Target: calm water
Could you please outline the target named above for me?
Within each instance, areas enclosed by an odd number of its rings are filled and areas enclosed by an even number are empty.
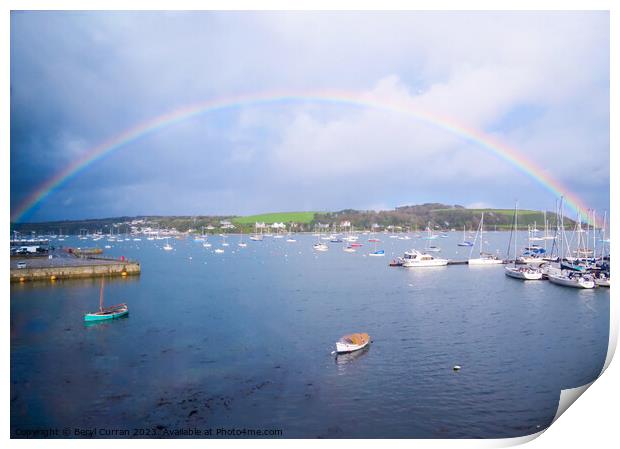
[[[106,303],[128,302],[130,317],[86,328],[81,315],[98,307],[99,280],[11,285],[11,429],[58,427],[106,428],[189,427],[282,429],[284,437],[405,437],[416,438],[506,437],[530,434],[550,425],[562,390],[592,381],[602,369],[607,350],[609,326],[609,289],[572,290],[544,282],[525,283],[505,277],[502,266],[480,267],[456,266],[422,269],[389,268],[386,263],[409,247],[423,247],[424,240],[403,241],[380,235],[386,258],[365,257],[375,246],[367,243],[354,254],[344,253],[340,244],[330,244],[330,252],[315,254],[311,247],[317,237],[297,236],[297,244],[269,238],[238,249],[238,237],[231,237],[225,254],[213,254],[222,238],[212,236],[213,249],[191,240],[170,240],[176,249],[167,253],[160,248],[166,241],[116,242],[107,254],[137,258],[143,264],[140,278],[108,280],[105,291]],[[368,332],[374,342],[366,352],[337,358],[330,354],[336,339],[349,332]],[[456,232],[432,242],[444,249],[438,257],[467,258],[470,249],[456,247],[463,234]],[[489,249],[505,252],[509,234],[488,232]],[[79,246],[80,241],[68,239],[63,244]],[[463,365],[461,372],[452,372],[455,364]]]

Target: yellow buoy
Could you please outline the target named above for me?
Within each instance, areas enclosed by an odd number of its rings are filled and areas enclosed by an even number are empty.
[[[19,280],[21,282],[25,282],[25,277],[20,277]]]
[[[55,275],[52,275],[50,278],[51,281],[55,281],[57,279]]]
[[[121,276],[125,277],[126,275],[127,277],[127,272],[126,271],[122,271],[121,274]]]

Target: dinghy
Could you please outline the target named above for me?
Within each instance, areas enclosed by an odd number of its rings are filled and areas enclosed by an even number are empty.
[[[338,354],[347,353],[360,350],[368,346],[370,342],[370,336],[366,333],[356,333],[343,336],[336,344],[336,351]]]
[[[107,320],[119,318],[128,314],[128,306],[124,303],[107,307],[103,307],[103,295],[104,281],[102,277],[102,280],[100,290],[100,304],[99,311],[91,313],[86,313],[84,316],[84,321],[87,322]]]

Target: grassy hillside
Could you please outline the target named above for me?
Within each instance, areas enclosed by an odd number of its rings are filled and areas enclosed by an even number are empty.
[[[233,218],[233,223],[240,224],[254,224],[257,222],[263,222],[267,224],[277,223],[288,223],[292,222],[297,223],[309,223],[313,221],[316,214],[315,212],[283,212],[281,213],[271,213],[248,216],[238,217]]]
[[[464,224],[475,228],[479,222],[481,214],[484,212],[485,216],[485,224],[490,227],[496,227],[499,229],[505,229],[513,226],[514,209],[456,209],[437,209],[433,211],[433,216],[434,220],[441,224],[448,226],[455,226],[459,223],[461,228]],[[545,215],[542,211],[528,210],[518,210],[518,223],[520,228],[525,228],[529,225],[535,224],[540,229],[544,228]],[[556,215],[547,211],[546,218],[550,226],[555,226]],[[568,225],[572,224],[572,220],[565,219],[565,224]]]

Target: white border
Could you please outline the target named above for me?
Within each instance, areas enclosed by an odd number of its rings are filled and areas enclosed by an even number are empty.
[[[620,8],[612,0],[568,1],[538,0],[507,1],[471,0],[466,3],[456,0],[434,1],[409,1],[387,0],[368,2],[337,0],[299,0],[294,2],[281,0],[264,0],[260,2],[245,0],[215,1],[181,0],[153,0],[146,2],[131,0],[64,0],[56,1],[32,0],[4,0],[0,7],[0,34],[2,38],[0,46],[0,83],[3,87],[0,105],[0,139],[2,139],[4,180],[0,188],[5,218],[2,222],[3,235],[8,236],[10,219],[9,154],[10,142],[9,65],[9,43],[10,9],[85,10],[138,10],[146,8],[150,10],[180,9],[247,10],[337,10],[344,9],[379,10],[609,10],[611,34],[611,133],[610,148],[617,148],[617,131],[612,125],[617,122],[618,89],[614,85],[618,74],[616,64],[618,49],[617,15]],[[534,447],[541,448],[552,446],[581,447],[587,444],[596,447],[606,447],[617,440],[617,414],[619,373],[618,362],[609,366],[617,343],[619,310],[620,304],[613,288],[610,297],[610,344],[603,374],[600,379],[586,386],[562,392],[561,406],[556,418],[563,416],[546,431],[544,436],[533,443]],[[502,447],[524,443],[540,436],[543,432],[529,436],[500,440],[330,440],[321,443],[332,447],[353,446],[373,447],[386,444],[394,447],[409,447],[413,444],[437,447]],[[4,435],[8,439],[10,432],[10,381],[10,289],[8,276],[5,276],[3,296],[5,307],[4,345],[2,351],[4,385],[2,390]],[[8,444],[24,447],[39,447],[44,444],[54,447],[85,445],[102,447],[112,442],[103,440],[72,440],[36,441],[10,440]],[[157,446],[179,444],[195,447],[209,445],[227,446],[240,444],[240,440],[173,440],[148,440],[137,443]],[[291,444],[292,440],[252,440],[247,442],[256,447],[271,447]],[[610,159],[611,180],[617,179],[618,156],[611,150]],[[610,204],[618,205],[620,183],[616,182],[611,185]],[[580,401],[579,405],[562,414],[566,403],[573,401],[587,389],[591,390]],[[610,210],[610,223],[618,223],[618,207]],[[308,447],[317,443],[312,440],[296,440],[293,444]],[[118,440],[112,443],[120,446],[134,445],[134,441]],[[5,274],[9,271],[8,258],[3,263]],[[612,250],[615,260],[617,251]]]

